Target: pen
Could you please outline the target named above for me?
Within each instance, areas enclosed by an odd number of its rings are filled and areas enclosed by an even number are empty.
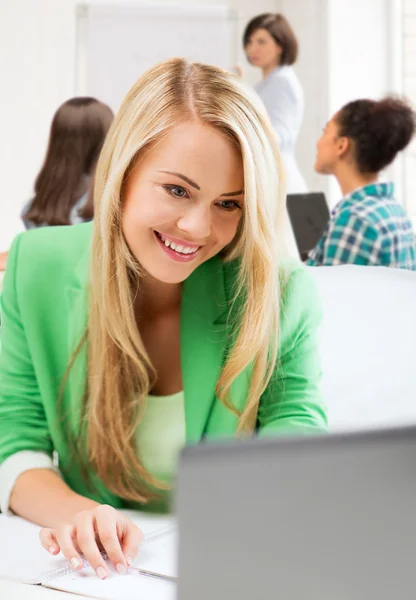
[[[51,581],[76,572],[77,570],[73,568],[70,564],[41,574],[41,578],[46,580]],[[173,582],[177,581],[175,577],[162,574],[133,566],[129,566],[126,572],[133,572],[142,575]],[[171,525],[166,527],[166,526],[148,534],[144,539],[144,544],[152,540],[162,534],[169,533],[177,528],[175,525]],[[90,563],[83,557],[83,564],[84,568],[89,567]],[[102,551],[102,556],[104,560],[108,560],[108,555]]]

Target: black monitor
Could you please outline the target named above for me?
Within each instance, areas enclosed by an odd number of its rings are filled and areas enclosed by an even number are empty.
[[[327,202],[324,193],[306,193],[302,194],[287,194],[287,204],[288,212],[296,242],[300,256],[304,259],[307,255],[316,245],[321,237],[330,218],[330,214]]]

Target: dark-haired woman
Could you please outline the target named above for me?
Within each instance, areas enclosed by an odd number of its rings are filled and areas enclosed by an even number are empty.
[[[325,233],[309,256],[308,265],[315,266],[350,264],[384,266],[416,270],[416,250],[412,226],[404,210],[394,197],[394,183],[379,183],[379,174],[386,167],[391,164],[397,154],[409,144],[415,130],[415,113],[405,101],[391,97],[378,101],[363,99],[346,104],[328,123],[317,145],[316,171],[322,174],[335,175],[344,196],[333,211]]]
[[[266,108],[276,134],[286,169],[287,193],[299,193],[307,191],[306,185],[297,165],[295,157],[295,145],[303,118],[304,106],[304,96],[302,87],[292,67],[298,57],[298,44],[295,34],[284,15],[267,13],[254,18],[248,23],[243,36],[243,45],[249,62],[262,70],[263,80],[254,87],[261,98]]]
[[[92,176],[106,135],[114,117],[112,110],[106,105],[91,97],[76,97],[67,101],[59,107],[53,118],[45,161],[35,181],[35,196],[22,210],[22,220],[27,228],[51,225],[69,225],[91,220],[93,216],[93,180]]]

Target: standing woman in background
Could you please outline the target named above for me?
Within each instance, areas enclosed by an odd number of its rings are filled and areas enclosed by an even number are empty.
[[[267,13],[256,17],[249,22],[244,32],[243,39],[244,48],[249,62],[262,70],[263,80],[259,83],[255,87],[265,106],[278,139],[278,143],[286,169],[288,193],[301,193],[307,191],[306,184],[298,168],[295,157],[295,145],[302,122],[304,110],[304,96],[302,87],[292,67],[298,57],[298,44],[295,34],[284,15]]]
[[[106,105],[92,97],[76,97],[67,101],[59,107],[53,118],[45,160],[35,182],[35,196],[22,210],[22,219],[27,229],[43,226],[60,225],[71,225],[91,220],[93,216],[93,173],[108,130],[114,118],[112,110]]]

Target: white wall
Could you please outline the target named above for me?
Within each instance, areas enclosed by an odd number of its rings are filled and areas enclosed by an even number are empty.
[[[401,92],[397,70],[401,68],[396,59],[397,43],[401,43],[396,30],[395,11],[400,4],[400,0],[281,0],[282,9],[291,21],[300,40],[300,57],[296,69],[304,86],[306,102],[305,117],[298,144],[298,161],[311,190],[325,191],[332,206],[340,199],[340,192],[335,180],[314,174],[315,149],[316,143],[326,122],[342,105],[351,100],[362,97],[378,98],[390,91]],[[396,169],[394,178],[401,178]]]
[[[0,200],[0,250],[6,249],[16,232],[21,229],[19,217],[20,209],[30,196],[34,179],[43,159],[51,118],[58,105],[70,97],[73,92],[73,62],[75,31],[72,16],[72,0],[1,0],[0,5],[0,37],[2,46],[7,52],[0,52],[0,67],[2,88],[0,118],[1,139],[0,144],[0,163],[2,167],[2,192]]]
[[[395,25],[393,17],[395,0],[330,0],[329,5],[329,72],[330,76],[329,105],[330,115],[334,114],[345,103],[358,98],[371,98],[378,99],[388,93],[400,93],[400,79],[395,70],[400,67],[395,61],[395,53],[394,42],[396,38]],[[385,177],[394,179],[401,191],[400,163],[386,171]],[[336,182],[332,180],[330,188],[330,195],[333,200],[339,192]],[[401,192],[397,195],[401,201],[402,197]]]
[[[404,0],[403,7],[403,20],[404,42],[403,70],[404,76],[403,86],[404,92],[411,102],[416,106],[416,0]],[[409,215],[416,229],[416,140],[411,143],[405,154],[405,162],[404,166],[405,178],[406,206]]]
[[[75,93],[75,26],[75,7],[78,0],[0,0],[0,36],[2,51],[0,55],[1,89],[0,103],[0,160],[2,176],[2,192],[0,198],[0,251],[7,249],[15,234],[22,229],[19,217],[21,208],[31,195],[34,180],[44,157],[51,119],[57,107]],[[276,0],[259,0],[255,3],[250,0],[172,0],[160,0],[172,4],[184,3],[225,4],[237,10],[239,16],[238,27],[239,39],[248,20],[260,12],[276,11]],[[244,65],[247,79],[252,82],[258,77],[254,70],[246,65],[242,48],[239,44],[239,63]],[[123,5],[129,2],[119,1]]]
[[[328,0],[281,0],[279,8],[287,17],[293,27],[300,44],[299,58],[294,67],[304,88],[305,98],[305,114],[297,145],[297,156],[300,168],[311,191],[328,191],[328,179],[317,174],[314,170],[314,166],[316,154],[316,143],[330,112],[329,103],[329,51],[328,28]]]
[[[7,248],[16,232],[21,229],[19,210],[31,195],[33,182],[42,162],[52,116],[58,106],[75,93],[75,7],[78,0],[0,0],[0,38],[3,51],[0,55],[0,67],[2,86],[0,120],[0,159],[2,167],[2,193],[0,199],[0,251]],[[305,89],[306,113],[298,145],[298,161],[311,189],[328,191],[328,178],[317,176],[313,169],[316,142],[326,121],[341,104],[352,98],[366,95],[376,97],[389,90],[395,89],[393,67],[391,63],[391,38],[389,34],[391,6],[401,0],[256,0],[182,0],[182,3],[226,4],[238,12],[238,40],[249,19],[262,12],[282,11],[288,16],[300,40],[300,58],[296,68]],[[254,84],[260,74],[246,63],[242,47],[239,43],[239,63],[244,66],[246,80]],[[416,90],[416,73],[413,65],[416,61],[416,34],[408,44],[412,57],[412,86]],[[405,0],[407,9],[416,16],[415,0]],[[332,204],[338,199],[338,191],[333,186],[330,190]],[[408,173],[416,171],[416,150]],[[163,0],[174,5],[181,0]]]

